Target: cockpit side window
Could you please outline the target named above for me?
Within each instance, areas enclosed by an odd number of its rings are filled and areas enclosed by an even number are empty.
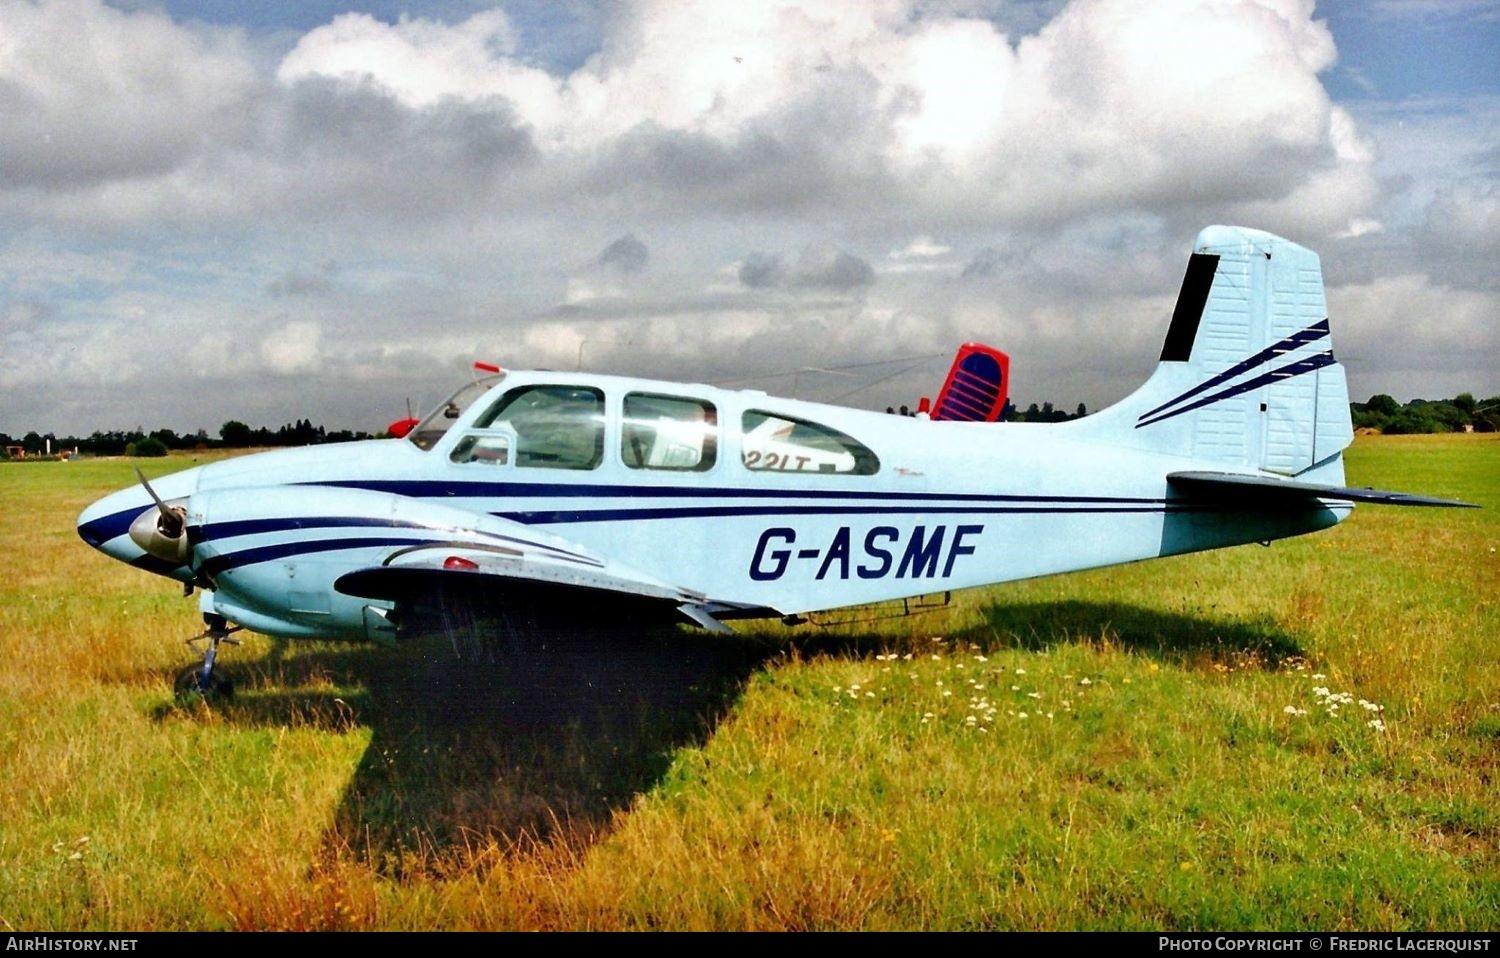
[[[743,414],[742,463],[752,471],[781,471],[863,475],[874,475],[879,469],[879,459],[870,449],[851,437],[833,428],[808,421],[759,410],[750,410]]]
[[[407,434],[407,439],[419,448],[429,450],[436,444],[469,406],[503,379],[502,375],[483,377],[461,387],[431,412]]]
[[[561,385],[537,385],[517,388],[507,393],[475,421],[474,429],[500,430],[508,427],[517,438],[511,457],[517,467],[584,470],[596,468],[601,463],[604,443],[604,401],[602,392],[595,388]]]
[[[626,466],[635,469],[682,471],[706,471],[715,464],[717,440],[717,413],[713,404],[698,399],[632,392],[624,398],[624,418],[621,437],[621,458]]]
[[[515,439],[509,430],[472,430],[456,443],[450,455],[451,461],[462,464],[467,463],[476,463],[495,466],[504,466],[510,462],[510,451],[515,444]]]

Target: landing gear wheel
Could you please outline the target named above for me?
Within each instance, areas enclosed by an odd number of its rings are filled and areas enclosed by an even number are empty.
[[[184,670],[177,677],[174,683],[174,692],[179,701],[189,701],[200,697],[206,701],[226,701],[233,698],[234,690],[233,681],[218,674],[211,674],[206,689],[201,685],[202,665],[195,665]]]
[[[233,696],[233,685],[231,681],[220,676],[215,670],[216,659],[221,643],[237,645],[238,641],[229,637],[232,632],[239,631],[239,627],[230,628],[224,617],[211,613],[205,613],[204,618],[206,627],[204,632],[187,641],[190,645],[206,639],[208,643],[204,653],[202,664],[191,667],[180,674],[174,683],[174,689],[178,698],[183,701],[194,698],[227,700]]]

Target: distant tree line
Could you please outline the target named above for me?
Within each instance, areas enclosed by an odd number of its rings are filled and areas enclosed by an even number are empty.
[[[1062,409],[1054,408],[1054,403],[1046,402],[1039,405],[1034,402],[1021,412],[1011,400],[1007,399],[1001,421],[1012,422],[1032,422],[1053,423],[1082,418],[1088,414],[1085,403],[1079,403],[1072,415]]]
[[[7,449],[21,447],[28,457],[44,455],[49,445],[54,455],[75,449],[87,455],[166,456],[169,451],[225,448],[284,447],[343,442],[373,438],[367,431],[329,430],[304,418],[274,430],[264,427],[255,428],[234,419],[222,424],[217,437],[211,437],[204,428],[192,433],[179,434],[167,428],[147,432],[139,426],[134,430],[96,431],[87,437],[67,436],[29,432],[18,439],[0,432],[0,456],[8,455]]]
[[[1386,393],[1374,395],[1366,403],[1351,403],[1351,414],[1355,428],[1371,429],[1388,434],[1415,434],[1465,431],[1488,432],[1500,431],[1500,395],[1477,402],[1471,393],[1465,392],[1451,399],[1441,400],[1414,399],[1402,405]]]

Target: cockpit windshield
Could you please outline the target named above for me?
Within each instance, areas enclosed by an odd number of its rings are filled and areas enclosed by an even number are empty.
[[[440,440],[473,402],[503,380],[504,373],[479,378],[461,387],[425,417],[407,436],[408,440],[422,450],[429,450]]]

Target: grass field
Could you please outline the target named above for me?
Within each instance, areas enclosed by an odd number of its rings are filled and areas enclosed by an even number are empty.
[[[1350,483],[1467,499],[1484,510],[1361,509],[1341,527],[1301,539],[997,587],[959,595],[951,608],[913,618],[718,638],[685,630],[618,645],[567,639],[486,675],[462,675],[425,649],[247,640],[225,658],[241,692],[230,705],[175,704],[170,681],[191,655],[181,642],[200,628],[195,601],[84,546],[72,528],[82,505],[133,480],[129,460],[0,466],[8,520],[0,531],[0,925],[7,929],[1495,929],[1500,923],[1500,447],[1496,436],[1362,437],[1348,453]],[[189,464],[177,459],[150,463],[150,475]]]

